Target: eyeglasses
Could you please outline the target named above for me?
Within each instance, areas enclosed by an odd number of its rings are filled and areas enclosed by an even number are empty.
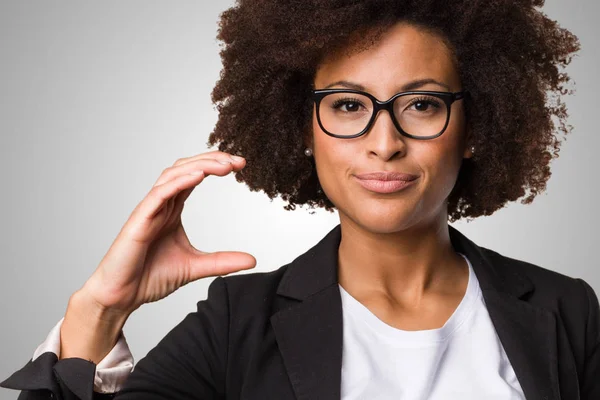
[[[398,93],[386,101],[380,101],[369,93],[357,90],[347,89],[320,89],[312,91],[312,97],[316,104],[316,114],[319,125],[324,132],[333,137],[346,139],[359,137],[369,131],[379,111],[383,109],[388,111],[397,130],[403,135],[410,138],[421,140],[433,139],[443,134],[449,123],[452,103],[468,96],[468,91],[452,92],[426,91],[411,91]]]

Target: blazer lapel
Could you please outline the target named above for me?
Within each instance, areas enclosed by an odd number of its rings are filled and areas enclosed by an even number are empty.
[[[337,278],[338,249],[341,238],[341,228],[338,224],[317,244],[292,262],[283,276],[277,291],[280,303],[272,317],[271,321],[286,370],[298,400],[331,399],[340,399],[343,334],[342,307]],[[525,296],[535,289],[533,283],[512,264],[510,259],[475,244],[453,227],[449,226],[450,237],[454,248],[468,257],[477,276],[490,317],[525,394],[526,399],[561,400],[558,389],[556,318],[552,312],[527,302]]]
[[[449,226],[451,240],[455,250],[464,254],[469,258],[479,282],[488,312],[501,342],[527,399],[560,400],[557,363],[557,327],[555,315],[550,311],[527,302],[526,296],[535,290],[533,283],[521,270],[522,264],[488,249],[478,246],[453,227]]]
[[[337,252],[341,237],[339,225],[331,231],[315,246],[292,262],[282,279],[276,293],[281,296],[281,303],[277,308],[282,310],[271,316],[271,321],[287,372],[298,400],[340,399],[343,333],[341,297],[337,283]]]

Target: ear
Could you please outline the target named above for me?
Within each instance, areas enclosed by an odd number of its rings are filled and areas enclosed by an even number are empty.
[[[303,138],[304,149],[305,148],[309,148],[313,149],[313,134],[312,129],[308,129],[308,130],[304,132],[302,136]]]
[[[467,122],[466,129],[466,136],[464,142],[463,158],[471,158],[473,157],[473,153],[471,149],[473,145],[473,138],[472,131],[470,123]]]

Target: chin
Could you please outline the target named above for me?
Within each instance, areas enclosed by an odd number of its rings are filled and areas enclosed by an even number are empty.
[[[377,205],[373,204],[368,204],[352,213],[346,215],[347,218],[351,219],[353,223],[370,232],[375,233],[382,234],[398,232],[406,229],[415,224],[416,220],[414,213],[404,205],[400,203],[395,205],[391,204],[386,205],[382,204]]]

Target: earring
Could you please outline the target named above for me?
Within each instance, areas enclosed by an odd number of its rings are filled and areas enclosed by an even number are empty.
[[[475,146],[471,146],[471,151],[474,155],[475,151]]]
[[[313,152],[311,148],[307,148],[304,150],[304,154],[308,157],[312,156],[313,154]]]

